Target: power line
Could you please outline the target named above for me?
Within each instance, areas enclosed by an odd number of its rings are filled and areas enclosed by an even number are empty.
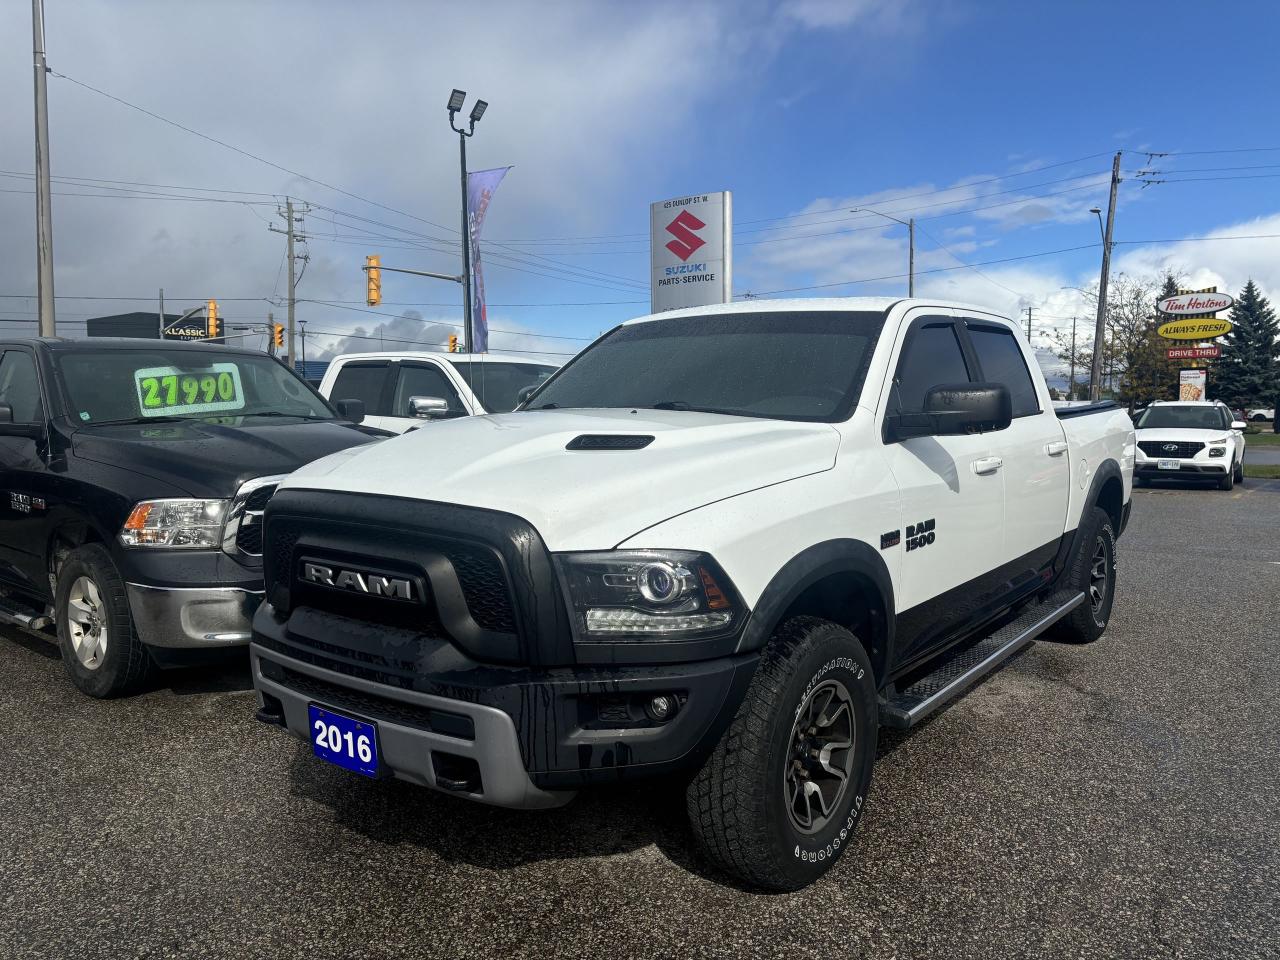
[[[290,175],[356,200],[427,224],[452,234],[458,231],[359,195],[278,164],[263,157],[189,127],[81,81],[50,69],[50,75],[63,79],[166,124],[259,162]]]

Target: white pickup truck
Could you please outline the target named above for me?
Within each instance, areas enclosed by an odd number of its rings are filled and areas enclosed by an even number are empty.
[[[318,391],[332,403],[345,402],[348,412],[356,409],[350,401],[358,401],[364,425],[400,433],[415,429],[427,421],[513,411],[524,391],[537,386],[550,377],[559,366],[513,354],[451,354],[418,350],[414,352],[382,352],[340,355],[330,362]]]
[[[695,831],[718,864],[754,886],[793,890],[814,880],[840,856],[866,807],[879,725],[909,728],[1040,635],[1088,643],[1105,630],[1115,594],[1117,540],[1128,521],[1135,452],[1133,427],[1124,411],[1106,402],[1055,412],[1033,356],[1013,323],[978,307],[918,300],[859,298],[738,303],[644,317],[612,329],[552,377],[515,413],[458,420],[320,460],[286,478],[269,504],[265,519],[267,595],[255,618],[252,657],[260,717],[311,741],[316,756],[366,776],[394,776],[491,804],[523,808],[558,806],[586,786],[686,770],[688,811]]]

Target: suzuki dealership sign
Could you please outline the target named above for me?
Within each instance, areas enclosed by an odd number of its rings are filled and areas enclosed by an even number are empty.
[[[730,302],[732,297],[731,275],[732,243],[731,192],[726,191],[678,198],[651,204],[651,308],[654,313],[675,309]]]

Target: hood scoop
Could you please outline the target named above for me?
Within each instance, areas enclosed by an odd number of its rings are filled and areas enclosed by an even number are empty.
[[[595,451],[620,450],[633,450],[645,447],[652,443],[655,437],[651,435],[619,434],[583,434],[576,437],[567,444],[565,449],[570,450]]]

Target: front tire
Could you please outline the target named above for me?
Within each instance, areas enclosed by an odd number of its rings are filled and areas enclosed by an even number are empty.
[[[727,872],[755,887],[778,891],[800,890],[824,874],[847,846],[865,804],[876,752],[878,711],[875,682],[865,650],[853,633],[833,623],[808,616],[792,618],[781,625],[764,649],[759,666],[737,715],[687,790],[687,808],[693,829],[710,857]]]
[[[1085,600],[1051,629],[1049,636],[1057,640],[1070,643],[1090,643],[1099,638],[1107,627],[1113,603],[1116,580],[1116,536],[1110,516],[1099,507],[1093,507],[1083,518],[1075,555],[1068,571],[1066,585],[1085,593]]]
[[[55,614],[59,644],[65,669],[74,685],[85,694],[97,698],[112,698],[134,692],[142,686],[155,666],[150,655],[138,638],[133,624],[124,583],[105,548],[98,544],[87,544],[76,549],[67,556],[59,570],[55,595]]]
[[[1232,490],[1234,486],[1235,473],[1234,469],[1225,473],[1222,477],[1218,479],[1217,484],[1219,490],[1228,491]]]
[[[1242,459],[1236,466],[1234,472],[1234,479],[1235,483],[1243,484],[1245,480],[1243,466],[1244,466]]]

